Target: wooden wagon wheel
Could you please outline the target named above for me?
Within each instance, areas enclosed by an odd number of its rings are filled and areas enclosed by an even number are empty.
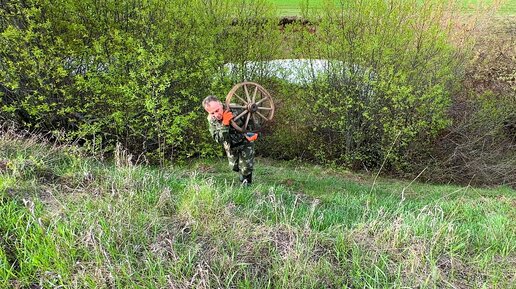
[[[225,105],[234,111],[238,112],[231,121],[231,125],[239,132],[250,132],[254,130],[250,128],[250,122],[252,121],[260,127],[267,122],[272,120],[274,113],[274,103],[268,91],[259,84],[252,82],[242,82],[234,86],[227,95]]]

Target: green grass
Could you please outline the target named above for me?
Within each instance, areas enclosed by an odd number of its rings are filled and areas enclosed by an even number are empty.
[[[300,0],[270,0],[276,7],[280,15],[299,15],[301,12],[301,3],[307,3]],[[499,14],[508,15],[512,15],[516,14],[516,0],[505,0],[502,6],[500,7]],[[493,1],[469,0],[461,0],[462,5],[464,11],[471,11],[477,7],[479,3],[493,3]],[[308,2],[308,6],[313,9],[314,8],[316,9],[322,6],[324,2],[323,0],[311,0]],[[335,1],[338,3],[340,1]]]
[[[514,288],[516,284],[516,191],[506,187],[489,189],[423,184],[415,182],[384,179],[373,181],[371,176],[354,174],[347,171],[303,164],[257,159],[254,185],[242,189],[224,160],[199,160],[184,166],[160,168],[131,165],[121,152],[111,164],[84,157],[76,148],[52,146],[34,138],[24,140],[10,134],[0,136],[0,276],[0,288],[56,288],[191,288],[414,288]]]

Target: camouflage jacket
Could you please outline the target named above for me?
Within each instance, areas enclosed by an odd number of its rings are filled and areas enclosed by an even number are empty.
[[[236,147],[245,143],[248,142],[243,133],[239,132],[230,125],[225,127],[220,120],[215,119],[211,119],[208,115],[209,129],[210,133],[214,140],[218,143],[224,145],[225,149],[229,148]],[[230,109],[235,117],[244,111],[242,109]],[[238,125],[242,127],[246,118],[246,115],[236,121]],[[251,119],[248,127],[252,129],[254,128],[254,121]],[[227,108],[224,104],[224,110]]]

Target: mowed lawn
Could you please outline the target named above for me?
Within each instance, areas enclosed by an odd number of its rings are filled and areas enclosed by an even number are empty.
[[[302,0],[270,0],[277,7],[279,15],[297,15],[301,14],[301,6],[304,1]],[[508,15],[512,15],[516,14],[516,0],[505,0],[502,5],[499,11],[499,14]],[[495,2],[495,0],[461,0],[463,6],[465,11],[470,11],[474,9],[481,3],[487,3],[489,4]],[[318,8],[323,6],[324,0],[309,0],[307,5],[311,8]],[[336,4],[341,2],[339,0],[335,0]]]

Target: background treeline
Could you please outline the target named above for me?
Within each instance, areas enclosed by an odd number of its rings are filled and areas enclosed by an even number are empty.
[[[0,74],[1,118],[65,141],[77,141],[94,152],[111,152],[118,143],[139,159],[154,162],[220,154],[221,150],[209,137],[200,101],[209,93],[223,97],[235,83],[244,80],[257,81],[271,91],[277,104],[276,117],[259,144],[259,154],[284,159],[299,158],[369,170],[381,167],[386,171],[416,174],[424,169],[429,177],[442,181],[485,181],[508,183],[515,179],[514,132],[514,88],[493,89],[489,84],[475,90],[471,78],[489,76],[468,66],[472,58],[472,36],[454,7],[439,1],[382,1],[378,0],[329,2],[322,8],[312,12],[304,9],[304,19],[311,19],[281,26],[272,5],[266,1],[194,0],[155,1],[133,0],[116,1],[28,0],[30,1],[0,1]],[[297,84],[270,75],[265,61],[283,58],[328,59],[324,74],[315,73]],[[483,168],[463,173],[465,166],[472,166],[479,154],[492,160]],[[509,66],[495,81],[509,83],[514,74],[513,57]],[[497,149],[495,157],[482,145],[489,140]],[[224,63],[237,63],[230,72],[224,69]],[[262,65],[246,66],[247,61],[261,61]],[[488,177],[475,178],[480,173]]]

